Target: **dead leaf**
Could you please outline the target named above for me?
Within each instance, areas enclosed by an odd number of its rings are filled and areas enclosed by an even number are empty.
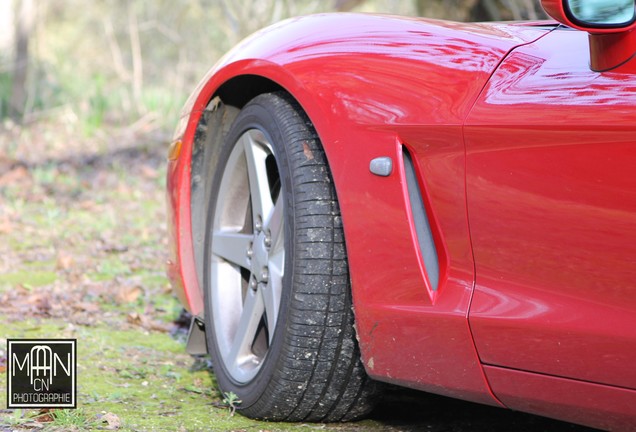
[[[59,270],[67,270],[71,268],[74,262],[73,256],[63,251],[58,251],[56,264],[56,268]]]
[[[108,253],[121,253],[126,252],[129,250],[128,246],[122,245],[106,245],[101,249],[104,251]]]
[[[111,232],[104,232],[100,237],[101,244],[99,248],[103,251],[109,253],[120,253],[126,252],[130,249],[128,246],[121,244],[115,244],[110,241],[113,236]]]
[[[92,312],[99,312],[100,310],[99,306],[97,304],[88,302],[76,302],[71,306],[75,309],[79,311]]]
[[[4,234],[8,234],[12,232],[13,228],[13,224],[11,222],[8,218],[3,218],[0,222],[0,233]]]
[[[34,306],[35,312],[39,313],[43,315],[48,315],[51,310],[52,306],[50,300],[50,295],[46,293],[41,292],[30,295],[26,302]]]
[[[44,409],[40,409],[37,416],[35,416],[35,421],[41,423],[50,422],[54,421],[54,417],[53,415],[54,411],[53,409],[43,408]]]
[[[133,189],[128,185],[122,182],[117,185],[116,190],[119,193],[126,196],[134,194],[133,193]]]
[[[136,285],[125,285],[118,287],[116,295],[116,301],[120,304],[126,303],[130,303],[136,301],[143,292],[143,290],[140,286]]]
[[[158,177],[159,175],[156,169],[153,168],[147,165],[142,165],[141,170],[142,175],[145,177],[149,179],[154,179]]]
[[[303,152],[307,160],[313,160],[314,158],[313,152],[312,151],[309,147],[308,143],[307,142],[303,142]]]
[[[118,416],[111,412],[107,412],[99,417],[100,418],[102,423],[106,423],[105,429],[110,430],[114,430],[119,429],[121,425],[121,421]]]
[[[0,187],[8,185],[12,183],[18,183],[22,181],[27,181],[31,179],[28,169],[21,165],[13,168],[9,171],[1,175],[0,176]]]
[[[81,201],[78,205],[79,208],[85,210],[92,210],[96,207],[96,203],[94,201],[88,200],[84,200],[86,201]]]
[[[170,325],[157,321],[151,319],[144,315],[141,315],[137,313],[129,313],[127,316],[127,321],[128,323],[142,327],[147,330],[151,330],[165,332],[169,332],[171,329]]]
[[[166,332],[166,333],[171,331],[171,326],[167,324],[157,321],[152,320],[149,324],[149,327],[146,327],[150,330],[158,331],[162,332]]]
[[[137,313],[129,313],[127,316],[127,322],[131,324],[141,326],[143,325],[142,316]]]

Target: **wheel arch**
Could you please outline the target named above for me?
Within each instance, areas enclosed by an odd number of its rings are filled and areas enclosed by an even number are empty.
[[[224,104],[233,106],[240,109],[258,95],[270,92],[283,91],[291,95],[291,93],[275,81],[262,75],[250,74],[244,74],[230,78],[218,87],[214,94],[214,97],[219,97]]]
[[[192,285],[191,279],[185,288],[190,308],[196,315],[203,316],[202,300],[203,274],[203,243],[205,236],[205,216],[209,203],[209,180],[211,176],[206,174],[213,162],[210,158],[212,153],[211,148],[218,145],[225,136],[238,112],[250,101],[259,95],[272,92],[284,92],[297,102],[313,122],[316,115],[308,112],[302,99],[297,98],[299,84],[291,85],[297,90],[292,92],[277,80],[263,74],[253,73],[234,74],[212,90],[204,88],[195,104],[204,108],[193,109],[188,123],[193,126],[197,124],[188,150],[190,190],[189,207],[193,258],[196,275],[196,286]],[[329,151],[325,148],[325,152],[329,161]],[[314,123],[317,132],[320,137],[320,132]],[[211,81],[207,85],[214,85]]]

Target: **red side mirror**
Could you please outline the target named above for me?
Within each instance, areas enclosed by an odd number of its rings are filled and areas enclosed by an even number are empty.
[[[612,70],[623,72],[636,72],[636,61],[632,59],[636,54],[636,11],[635,0],[541,0],[542,6],[549,15],[559,22],[573,28],[589,32],[590,48],[590,65],[593,70],[601,72]]]
[[[570,27],[586,31],[597,34],[623,32],[636,27],[636,9],[634,0],[542,0],[542,5],[548,14],[558,21]]]

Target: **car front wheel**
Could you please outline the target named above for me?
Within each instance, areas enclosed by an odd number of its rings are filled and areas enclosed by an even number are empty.
[[[285,93],[270,93],[257,96],[240,111],[222,145],[212,183],[206,234],[204,279],[206,332],[216,378],[221,391],[234,393],[241,402],[237,409],[249,417],[272,420],[333,422],[358,419],[371,411],[377,392],[377,384],[368,378],[361,363],[354,332],[350,285],[344,237],[336,193],[324,152],[312,124],[298,104]]]

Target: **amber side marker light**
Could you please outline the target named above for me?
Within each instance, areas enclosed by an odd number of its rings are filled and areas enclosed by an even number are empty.
[[[182,140],[178,140],[171,143],[169,148],[168,155],[168,160],[170,161],[174,161],[178,159],[180,155],[182,146]]]

